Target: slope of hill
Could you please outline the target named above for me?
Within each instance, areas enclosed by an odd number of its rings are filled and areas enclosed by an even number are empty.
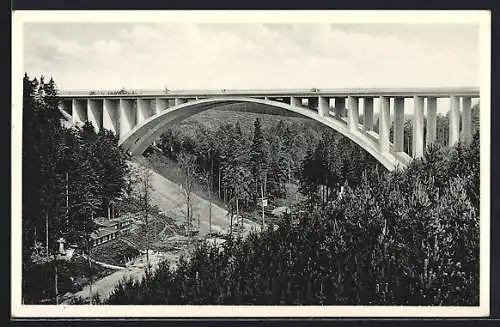
[[[176,224],[180,225],[185,222],[186,210],[186,204],[181,185],[166,178],[151,168],[152,175],[151,177],[152,191],[151,202],[159,208],[168,216],[174,219]],[[206,235],[209,231],[209,202],[196,194],[192,194],[193,219],[195,226],[200,219],[200,235]],[[227,210],[222,208],[217,205],[212,203],[211,207],[212,223],[212,232],[225,232],[229,228],[230,222]],[[133,165],[139,165],[150,167],[150,164],[146,158],[142,157],[136,157]]]

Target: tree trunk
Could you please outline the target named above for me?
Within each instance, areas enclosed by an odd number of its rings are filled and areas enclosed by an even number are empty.
[[[92,271],[90,253],[90,246],[88,246],[88,256],[89,274],[89,297],[90,299],[89,302],[91,306],[93,304],[92,283]]]
[[[54,259],[54,267],[55,273],[54,277],[55,287],[55,297],[56,305],[60,304],[59,303],[58,298],[58,271],[57,262],[55,258]]]
[[[208,190],[209,196],[209,232],[211,235],[212,231],[212,207],[211,190],[211,177],[209,180],[209,186]]]
[[[46,255],[48,258],[49,254],[49,222],[48,213],[46,213]]]
[[[220,168],[219,166],[218,173],[218,196],[220,200],[221,197],[221,179]]]
[[[264,197],[264,192],[262,184],[261,187],[261,198],[262,214],[262,230],[264,230],[265,220],[264,201],[263,203]]]

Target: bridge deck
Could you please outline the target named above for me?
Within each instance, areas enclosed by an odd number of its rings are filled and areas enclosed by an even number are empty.
[[[451,95],[479,97],[479,87],[423,87],[421,88],[347,88],[325,89],[280,89],[228,90],[170,90],[167,92],[160,90],[132,90],[134,94],[107,94],[108,91],[96,91],[97,93],[92,95],[90,91],[78,90],[61,90],[59,93],[60,97],[75,98],[79,97],[86,98],[100,98],[155,97],[171,98],[180,97],[203,97],[224,96],[281,97],[314,97],[318,96],[331,97],[344,97],[348,96],[371,97],[385,96],[398,97],[412,97],[416,95],[422,96],[447,97]]]

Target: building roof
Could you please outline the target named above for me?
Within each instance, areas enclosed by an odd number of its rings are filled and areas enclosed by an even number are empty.
[[[110,227],[104,227],[106,228],[102,228],[97,231],[96,231],[91,234],[91,238],[95,240],[96,239],[119,232],[117,229]]]
[[[110,219],[104,217],[100,217],[95,219],[95,223],[98,225],[108,227],[113,227],[120,223],[126,222],[131,220],[130,218],[126,217],[121,217],[113,219],[110,220]]]

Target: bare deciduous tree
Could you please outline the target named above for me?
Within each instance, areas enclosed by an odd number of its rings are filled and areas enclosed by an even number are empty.
[[[150,247],[149,222],[149,211],[151,204],[152,182],[151,184],[152,175],[152,171],[148,167],[140,166],[135,168],[132,172],[133,176],[132,180],[135,185],[133,195],[137,200],[137,202],[140,212],[142,212],[144,221],[146,242],[146,265],[147,273],[150,273],[150,268],[149,251]]]
[[[176,157],[180,167],[179,172],[182,179],[181,184],[186,203],[186,226],[188,238],[188,244],[191,238],[192,216],[192,192],[194,184],[196,171],[196,160],[195,156],[185,153],[181,153]]]

